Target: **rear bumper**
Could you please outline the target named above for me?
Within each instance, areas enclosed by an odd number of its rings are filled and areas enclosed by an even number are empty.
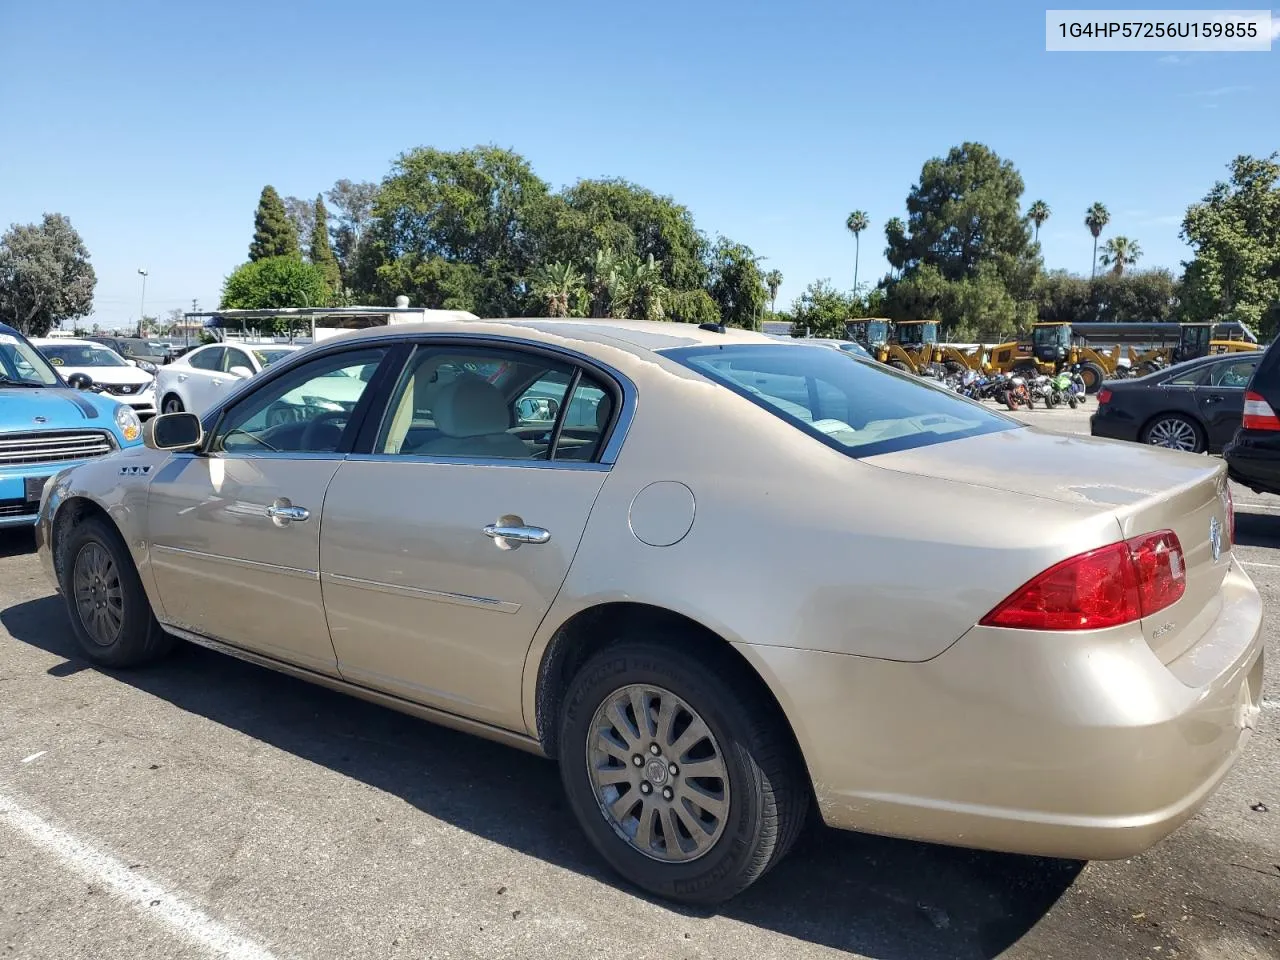
[[[823,818],[830,826],[933,842],[1019,853],[1086,859],[1118,859],[1138,854],[1162,839],[1195,813],[1230,769],[1257,723],[1262,693],[1263,654],[1261,601],[1249,577],[1235,564],[1223,584],[1221,612],[1198,643],[1176,661],[1164,665],[1135,631],[1125,628],[1072,637],[975,627],[944,653],[925,663],[904,663],[773,647],[740,646],[776,692],[805,754]]]
[[[1223,457],[1227,464],[1229,476],[1234,480],[1259,492],[1280,493],[1280,435],[1268,431],[1265,436],[1258,436],[1256,431],[1245,432],[1242,428],[1223,450]]]
[[[1125,441],[1137,442],[1141,424],[1131,415],[1109,405],[1098,408],[1090,417],[1090,431],[1092,436]]]

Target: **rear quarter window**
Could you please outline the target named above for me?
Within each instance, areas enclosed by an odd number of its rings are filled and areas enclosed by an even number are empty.
[[[718,383],[820,441],[851,456],[866,457],[1022,427],[1018,421],[920,379],[844,353],[819,346],[741,345],[688,347],[664,351],[664,355]]]

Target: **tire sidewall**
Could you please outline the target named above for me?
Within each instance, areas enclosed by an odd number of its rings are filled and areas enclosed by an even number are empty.
[[[618,872],[656,894],[690,901],[723,899],[719,889],[747,870],[759,846],[765,802],[757,769],[739,732],[751,723],[725,689],[708,677],[706,666],[700,668],[675,651],[656,653],[623,643],[593,657],[574,680],[562,716],[559,744],[561,778],[570,804],[594,847]],[[602,700],[629,683],[661,686],[684,700],[699,713],[717,741],[725,761],[729,779],[730,807],[726,829],[711,851],[691,862],[666,864],[643,855],[619,837],[600,809],[586,766],[586,741],[594,715]]]

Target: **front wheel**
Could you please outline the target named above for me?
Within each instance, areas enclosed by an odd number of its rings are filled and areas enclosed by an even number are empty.
[[[165,414],[178,413],[184,412],[184,407],[182,401],[177,395],[169,394],[164,399],[161,412]]]
[[[723,902],[752,884],[783,857],[799,834],[810,800],[805,774],[776,709],[745,675],[713,668],[676,647],[641,640],[625,640],[592,656],[570,683],[558,741],[561,776],[572,810],[594,847],[623,878],[656,895],[683,903],[708,905]]]
[[[1087,361],[1080,365],[1079,374],[1087,394],[1092,394],[1097,392],[1106,376],[1105,370],[1097,364],[1091,361]]]
[[[59,550],[59,579],[75,636],[83,653],[93,662],[110,667],[138,666],[163,657],[172,647],[172,638],[164,632],[154,615],[126,544],[114,524],[100,516],[88,517],[71,528]]]

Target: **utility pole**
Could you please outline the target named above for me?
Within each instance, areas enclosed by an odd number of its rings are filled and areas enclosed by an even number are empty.
[[[143,268],[139,268],[137,272],[142,276],[142,284],[140,310],[140,314],[138,326],[138,337],[143,338],[143,326],[145,315],[145,301],[146,279],[148,275],[148,271]]]

